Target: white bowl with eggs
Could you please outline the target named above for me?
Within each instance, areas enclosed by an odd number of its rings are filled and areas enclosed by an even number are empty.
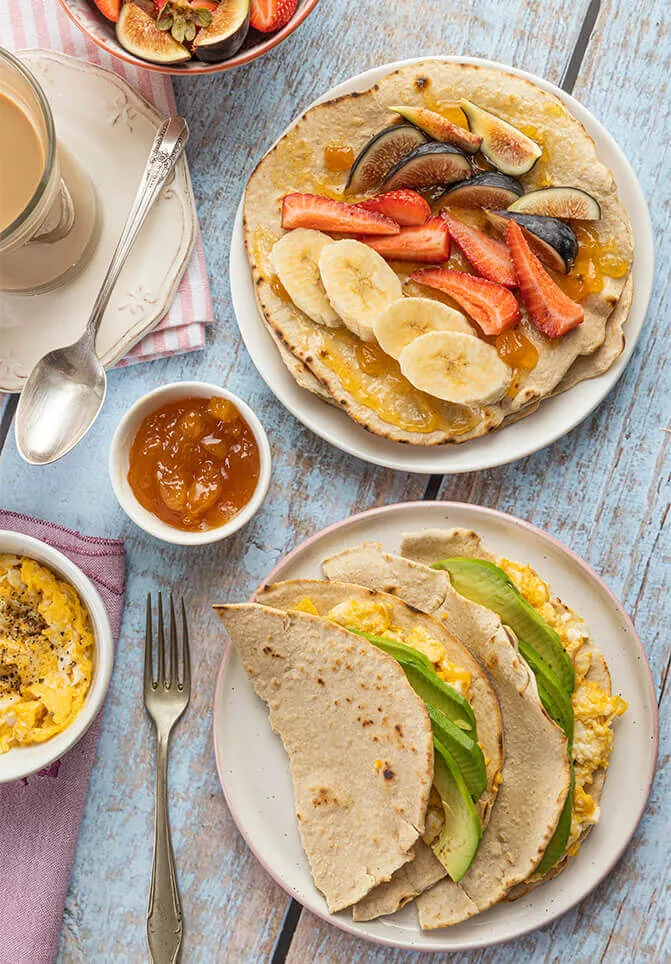
[[[262,504],[267,493],[271,474],[271,451],[266,432],[253,410],[240,398],[231,392],[214,384],[197,381],[184,381],[162,386],[141,397],[125,414],[118,426],[112,440],[109,459],[109,471],[112,487],[119,503],[131,520],[147,533],[165,542],[186,546],[205,545],[225,539],[243,527],[255,514]],[[213,398],[223,398],[233,403],[251,431],[259,452],[259,474],[255,489],[249,501],[227,522],[208,529],[194,531],[179,528],[164,521],[142,505],[135,495],[128,478],[130,451],[137,432],[145,418],[170,402],[193,398]]]
[[[27,557],[47,568],[75,589],[88,612],[94,640],[93,667],[91,682],[81,709],[67,727],[44,742],[13,746],[0,755],[0,784],[19,780],[46,768],[59,759],[82,738],[103,706],[112,673],[114,654],[114,642],[108,615],[100,596],[90,579],[70,559],[53,547],[35,538],[9,530],[0,530],[0,554]]]

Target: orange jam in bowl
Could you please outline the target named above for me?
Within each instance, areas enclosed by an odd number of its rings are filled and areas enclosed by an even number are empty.
[[[227,398],[214,396],[172,398],[144,416],[138,426],[128,452],[128,482],[135,498],[142,507],[170,527],[188,532],[205,532],[222,526],[234,519],[252,499],[258,486],[261,467],[259,445],[252,429],[234,403]]]

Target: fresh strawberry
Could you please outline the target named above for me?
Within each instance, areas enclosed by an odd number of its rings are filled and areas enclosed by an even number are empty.
[[[503,242],[490,237],[483,232],[451,216],[447,211],[443,210],[441,214],[449,229],[450,234],[461,250],[468,261],[482,277],[488,280],[511,288],[517,286],[517,279],[511,258],[507,248]]]
[[[358,239],[366,243],[387,259],[405,261],[416,261],[428,263],[441,263],[448,260],[450,253],[450,239],[447,227],[440,218],[432,218],[426,224],[406,227],[402,228],[398,234],[393,236],[373,239],[363,237]]]
[[[520,227],[515,221],[510,220],[507,230],[507,243],[517,275],[522,300],[533,323],[542,332],[552,339],[561,336],[584,322],[584,309],[564,293],[547,273],[539,260],[531,250]]]
[[[297,0],[251,0],[250,23],[253,28],[264,33],[274,32],[284,26],[292,18],[297,6]]]
[[[311,194],[294,193],[284,196],[282,207],[282,227],[286,229],[301,228],[309,228],[336,233],[385,235],[400,233],[400,227],[395,221],[376,212],[368,211],[354,205]]]
[[[421,269],[412,273],[409,279],[446,293],[469,314],[486,335],[495,335],[515,327],[520,321],[520,310],[516,299],[511,292],[504,287],[484,279],[454,269]]]
[[[122,0],[94,0],[95,4],[101,13],[110,21],[115,23],[118,22]]]
[[[409,189],[399,189],[369,199],[359,203],[359,207],[382,214],[393,219],[401,226],[412,226],[424,224],[431,216],[431,209],[427,201],[418,193]]]

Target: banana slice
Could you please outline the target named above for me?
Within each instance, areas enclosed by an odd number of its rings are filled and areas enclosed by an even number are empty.
[[[434,331],[416,338],[402,351],[399,360],[402,373],[417,388],[443,400],[468,406],[479,406],[495,402],[503,396],[512,379],[512,369],[502,362],[495,348],[475,336],[453,331]]]
[[[334,243],[328,235],[316,230],[298,228],[287,233],[274,244],[270,257],[270,265],[295,305],[315,323],[328,327],[340,327],[342,322],[326,295],[319,270],[318,263],[322,251],[326,246]]]
[[[421,297],[405,297],[385,307],[374,322],[374,334],[379,344],[386,353],[397,359],[405,347],[416,338],[433,331],[456,331],[473,336],[474,330],[463,314],[435,300]]]
[[[332,306],[348,328],[364,341],[371,341],[375,338],[373,327],[376,318],[385,307],[403,296],[400,279],[379,254],[366,244],[353,240],[341,240],[323,248],[319,261],[319,268],[326,293]]]

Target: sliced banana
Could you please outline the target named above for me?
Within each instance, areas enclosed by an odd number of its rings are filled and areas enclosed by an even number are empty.
[[[388,305],[402,297],[402,287],[399,278],[379,254],[366,244],[353,240],[341,240],[323,248],[319,261],[319,268],[326,293],[332,306],[348,328],[364,341],[374,340],[374,322],[382,310]]]
[[[274,244],[270,257],[270,265],[294,304],[312,320],[318,324],[330,327],[340,327],[342,322],[326,295],[319,270],[318,263],[322,250],[335,242],[327,235],[317,230],[298,228],[287,233]]]
[[[405,347],[416,338],[433,331],[457,331],[467,334],[474,335],[474,329],[463,314],[435,300],[421,297],[405,297],[385,307],[374,322],[374,334],[379,344],[386,353],[397,359]]]
[[[417,388],[443,400],[468,406],[479,406],[495,402],[503,396],[512,379],[512,370],[500,358],[494,347],[475,336],[453,331],[434,331],[416,338],[402,351],[399,360],[402,373]]]

